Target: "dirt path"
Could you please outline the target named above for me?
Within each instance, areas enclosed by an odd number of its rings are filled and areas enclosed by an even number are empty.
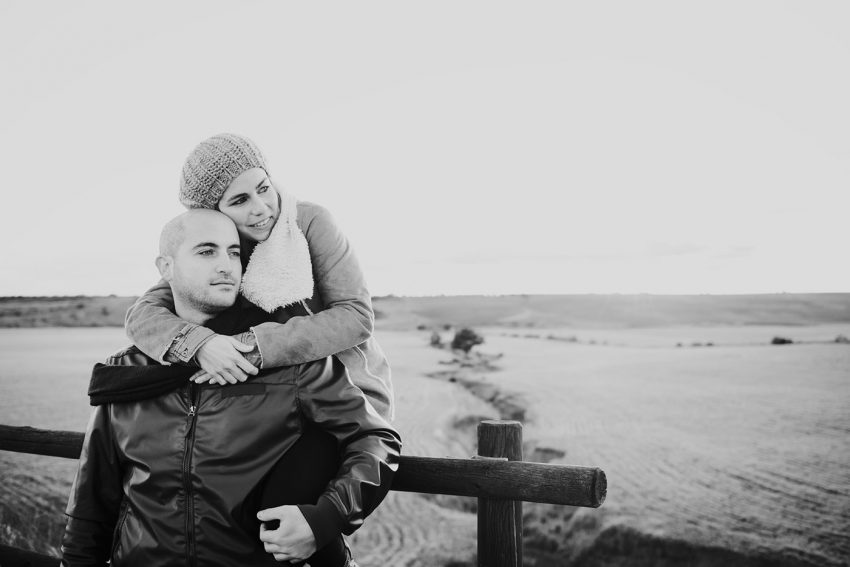
[[[440,368],[439,361],[447,358],[445,353],[429,348],[418,334],[385,332],[379,338],[385,351],[392,354],[392,364],[397,406],[395,424],[402,436],[405,454],[440,457],[468,457],[474,454],[474,439],[468,431],[455,429],[455,422],[471,416],[497,417],[492,407],[455,384],[426,377],[423,370]],[[440,500],[411,493],[391,492],[389,496],[350,541],[356,558],[361,565],[388,565],[410,567],[441,567],[452,561],[470,560],[475,551],[477,526],[476,515],[439,505]]]

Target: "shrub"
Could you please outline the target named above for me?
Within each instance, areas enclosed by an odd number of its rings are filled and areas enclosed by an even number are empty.
[[[793,340],[792,339],[783,337],[776,336],[772,338],[771,344],[776,345],[793,344]]]
[[[463,352],[468,353],[476,345],[482,344],[484,341],[483,337],[481,336],[471,328],[463,328],[456,332],[451,344],[452,349],[462,350]]]

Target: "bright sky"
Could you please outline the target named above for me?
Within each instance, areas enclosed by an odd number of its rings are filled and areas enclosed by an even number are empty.
[[[0,234],[7,250],[0,272],[0,295],[139,294],[159,278],[153,264],[161,225],[182,210],[177,200],[178,176],[185,157],[201,139],[227,130],[249,136],[264,150],[273,176],[288,192],[329,207],[356,248],[373,294],[554,293],[736,293],[849,291],[850,83],[850,3],[842,2],[376,2],[4,2],[0,6],[0,169],[5,177],[0,217]]]

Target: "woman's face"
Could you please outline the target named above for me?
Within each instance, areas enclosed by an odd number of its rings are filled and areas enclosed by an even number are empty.
[[[279,217],[279,204],[278,193],[271,184],[266,172],[260,168],[253,168],[245,171],[233,180],[218,203],[219,210],[233,220],[240,235],[247,240],[259,242],[266,240]]]

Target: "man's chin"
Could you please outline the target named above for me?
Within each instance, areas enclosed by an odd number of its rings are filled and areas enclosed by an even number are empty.
[[[238,294],[235,289],[230,291],[221,290],[217,293],[212,294],[207,297],[205,302],[208,312],[215,311],[221,311],[229,308],[235,304]]]

